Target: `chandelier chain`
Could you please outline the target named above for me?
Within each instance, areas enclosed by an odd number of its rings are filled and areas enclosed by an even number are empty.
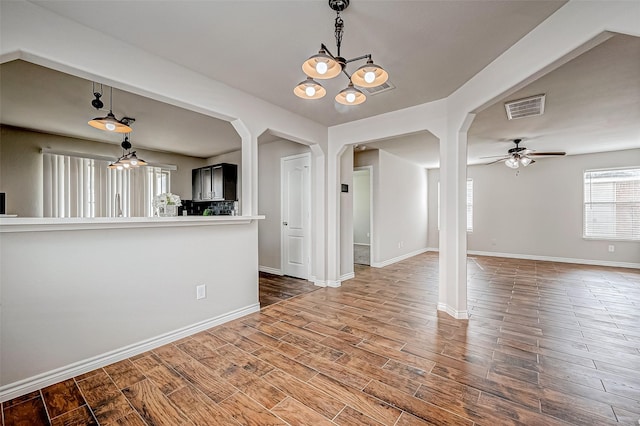
[[[344,30],[344,22],[341,17],[339,11],[337,11],[336,14],[337,15],[335,21],[335,34],[337,49],[337,56],[341,56],[341,46],[342,38]]]

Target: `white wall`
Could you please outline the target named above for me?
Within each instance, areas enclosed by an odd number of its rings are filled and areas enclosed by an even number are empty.
[[[370,245],[370,215],[371,205],[370,170],[355,170],[353,174],[353,211],[354,243]]]
[[[373,218],[372,265],[381,266],[407,255],[426,250],[428,238],[427,195],[427,171],[421,167],[381,150],[357,152],[354,166],[359,167],[369,165],[373,167]]]
[[[468,166],[468,176],[474,182],[474,221],[473,232],[468,234],[468,251],[503,253],[513,255],[538,256],[607,262],[640,263],[640,242],[586,240],[582,238],[583,214],[583,172],[588,169],[628,167],[640,165],[640,149],[623,151],[542,159],[529,167],[519,169],[519,174],[500,163],[489,166]],[[431,220],[429,224],[429,247],[438,247],[437,212],[437,186],[439,170],[429,170],[429,209]],[[608,244],[615,245],[615,253],[608,253]]]
[[[354,269],[353,236],[353,182],[354,152],[352,147],[348,146],[340,158],[340,184],[338,189],[340,196],[340,272],[341,280],[353,276]],[[341,192],[341,185],[344,184],[348,186],[348,192]]]
[[[44,148],[92,155],[112,157],[114,160],[121,155],[121,149],[119,145],[96,142],[2,126],[0,130],[0,192],[6,192],[8,213],[17,214],[21,217],[43,217],[43,162],[40,150]],[[191,169],[206,165],[204,159],[135,148],[137,154],[148,162],[155,163],[176,165],[178,170],[171,172],[171,191],[177,194],[183,199],[191,199]]]
[[[18,381],[78,363],[204,321],[227,315],[237,310],[258,309],[257,222],[245,224],[148,227],[140,228],[26,232],[2,232],[0,242],[0,303],[2,307],[0,328],[2,355],[0,362],[0,391]],[[207,284],[206,299],[195,300],[197,284]]]
[[[259,266],[274,270],[281,271],[281,169],[280,158],[310,152],[308,146],[285,140],[279,140],[273,142],[258,145],[258,205],[260,214],[265,216],[264,220],[260,221],[258,229],[259,261]]]

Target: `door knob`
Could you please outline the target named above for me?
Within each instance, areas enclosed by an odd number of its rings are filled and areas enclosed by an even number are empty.
[[[288,225],[288,222],[283,222],[283,225],[286,226]]]

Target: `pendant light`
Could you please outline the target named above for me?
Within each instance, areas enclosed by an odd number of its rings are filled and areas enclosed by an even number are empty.
[[[115,162],[109,164],[108,167],[110,169],[123,170],[131,168],[135,168],[148,165],[147,162],[137,157],[136,151],[131,152],[132,145],[129,140],[129,136],[125,135],[123,140],[121,144],[122,150],[122,156],[118,158]]]
[[[340,104],[349,106],[361,104],[366,101],[366,96],[363,92],[358,89],[354,87],[354,84],[350,82],[346,88],[336,95],[335,100]]]
[[[294,89],[294,93],[299,97],[306,99],[318,99],[323,97],[326,95],[326,91],[323,86],[318,83],[311,77],[307,77],[305,81],[300,82]]]
[[[302,68],[303,72],[308,76],[312,78],[325,79],[329,79],[337,76],[342,71],[342,67],[335,59],[327,54],[324,48],[321,48],[318,54],[311,57],[303,63]]]
[[[371,53],[350,59],[346,59],[341,56],[341,46],[344,29],[344,22],[339,14],[350,5],[350,0],[328,0],[329,7],[336,12],[336,16],[334,26],[337,51],[337,56],[333,55],[323,43],[318,53],[312,56],[303,63],[302,70],[308,76],[307,80],[300,83],[294,88],[294,95],[304,99],[317,99],[323,97],[326,92],[324,88],[313,79],[328,79],[336,77],[342,72],[349,78],[349,85],[336,96],[335,100],[341,104],[351,106],[363,103],[366,99],[366,95],[354,86],[368,88],[380,86],[388,80],[388,73],[380,66],[373,63]],[[357,69],[351,77],[346,69],[347,64],[367,58],[367,63]]]
[[[355,86],[370,88],[378,86],[385,83],[388,79],[388,73],[381,67],[373,63],[372,59],[369,58],[366,64],[358,68],[351,77],[351,80]]]
[[[89,125],[97,129],[117,133],[128,133],[132,131],[132,128],[128,125],[136,119],[125,117],[121,120],[118,120],[114,115],[112,111],[112,95],[113,89],[111,86],[110,91],[110,106],[109,113],[104,117],[97,117],[88,122]],[[92,102],[92,106],[96,107],[96,110],[100,108],[96,105],[101,105],[102,103],[99,98],[98,93],[100,92],[94,92],[95,99]]]

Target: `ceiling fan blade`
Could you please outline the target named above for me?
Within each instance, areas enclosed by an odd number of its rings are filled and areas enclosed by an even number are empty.
[[[484,163],[483,165],[490,165],[495,164],[501,162],[502,162],[508,158],[510,157],[504,157],[499,159],[488,163]]]
[[[497,156],[488,156],[480,157],[480,159],[484,159],[497,158],[499,157],[503,159],[506,159],[510,157],[510,155],[499,155]]]
[[[531,152],[533,153],[529,153],[528,156],[537,156],[535,157],[544,156],[565,156],[566,154],[566,152]]]

